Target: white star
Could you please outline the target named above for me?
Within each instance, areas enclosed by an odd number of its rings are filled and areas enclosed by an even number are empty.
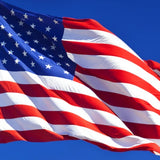
[[[1,42],[1,46],[5,46],[7,44],[4,42],[5,41]]]
[[[28,34],[26,35],[30,35],[29,36],[33,33],[30,31],[25,32]]]
[[[51,28],[49,26],[47,27],[46,28],[46,32],[50,32]]]
[[[7,20],[6,16],[3,16],[4,19]]]
[[[31,65],[31,67],[35,67],[35,64],[32,60]]]
[[[69,72],[65,70],[64,73],[65,74],[69,74]]]
[[[25,19],[28,19],[28,16],[26,12],[24,15],[23,15]]]
[[[37,19],[41,22],[43,22],[43,19],[40,17]]]
[[[61,66],[61,63],[59,62],[57,62],[57,65]]]
[[[10,33],[8,33],[8,37],[11,38],[13,35]]]
[[[5,59],[3,59],[2,62],[3,64],[7,64],[7,60]]]
[[[38,59],[44,60],[45,56],[44,58],[42,55],[38,57],[40,58]]]
[[[17,33],[17,34],[20,38],[22,35],[21,33]]]
[[[43,34],[43,38],[46,39],[48,38]]]
[[[57,42],[57,37],[55,36],[51,38],[53,39],[53,40]]]
[[[8,54],[11,55],[13,55],[13,51],[11,50],[9,51],[8,49]]]
[[[60,58],[62,58],[65,57],[61,54],[57,56]]]
[[[42,50],[44,51],[48,50],[44,47],[42,47]]]
[[[34,24],[29,25],[32,27],[30,28],[34,28],[33,29],[37,26]]]
[[[15,60],[15,64],[18,64],[20,61],[18,58]]]
[[[14,25],[10,24],[11,28],[14,28]]]
[[[31,51],[35,52],[37,51],[33,48],[29,48],[31,49]]]
[[[19,26],[23,26],[24,22],[23,21],[19,21]]]
[[[18,48],[19,47],[19,43],[17,42],[15,42],[15,46]]]
[[[1,25],[1,27],[0,25],[1,29],[5,29],[4,25]]]
[[[49,55],[49,57],[53,58],[54,56],[53,55]]]
[[[27,56],[27,52],[25,51],[24,51],[21,53],[25,56]]]
[[[56,48],[57,47],[53,44],[52,43],[51,50],[55,50]]]
[[[54,19],[53,22],[56,24],[58,24],[58,21]]]
[[[46,66],[46,69],[51,69],[52,65],[51,67],[49,64],[44,66]]]
[[[66,63],[66,66],[70,67],[70,64],[68,63]]]
[[[40,42],[38,40],[34,40],[34,43],[38,44]]]
[[[15,14],[14,10],[12,9],[10,12],[13,17]]]
[[[24,42],[25,44],[29,44],[29,42],[27,41]]]

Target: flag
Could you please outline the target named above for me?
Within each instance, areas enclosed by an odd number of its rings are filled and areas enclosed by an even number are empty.
[[[143,60],[118,37],[94,20],[90,19],[82,19],[62,18],[34,13],[0,2],[0,143],[5,143],[20,140],[34,142],[43,142],[61,140],[75,140],[80,139],[89,142],[107,150],[116,151],[141,150],[148,150],[156,153],[160,153],[160,111],[159,107],[160,93],[160,84],[159,80],[160,64],[151,60],[147,61]]]

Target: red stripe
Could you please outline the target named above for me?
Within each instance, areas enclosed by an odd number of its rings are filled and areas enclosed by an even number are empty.
[[[153,125],[149,124],[151,125],[145,124],[141,124],[128,122],[124,122],[128,128],[132,131],[134,135],[137,135],[144,138],[149,138],[153,139],[152,138],[156,139],[160,139],[160,125]]]
[[[112,33],[96,21],[92,19],[77,19],[64,17],[63,20],[63,22],[64,28],[77,29],[86,29],[99,30],[108,32]]]
[[[145,111],[145,110],[152,111],[160,115],[160,110],[156,109],[150,104],[146,101],[145,100],[133,97],[131,97],[124,95],[112,92],[103,91],[99,90],[97,90],[93,88],[86,83],[84,81],[84,84],[92,90],[102,101],[103,103],[103,101],[110,105],[118,107],[129,108],[133,108],[133,109]],[[154,95],[159,98],[159,92],[157,94],[155,93],[152,95],[156,94]]]
[[[12,92],[24,94],[31,97],[53,97],[62,99],[68,103],[74,106],[86,108],[95,109],[105,111],[114,114],[105,104],[96,98],[86,95],[75,93],[63,91],[57,90],[50,90],[40,85],[33,84],[29,85],[25,84],[19,84],[12,82],[1,81],[0,84],[0,93]]]
[[[160,148],[157,144],[153,143],[142,144],[137,146],[126,148],[124,148],[120,147],[122,148],[111,147],[101,143],[91,141],[87,140],[84,141],[91,143],[100,147],[101,148],[107,150],[105,149],[112,151],[116,151],[121,152],[133,150],[148,150],[153,152],[155,151],[159,153],[160,153]]]
[[[69,125],[73,125],[82,126],[93,130],[102,134],[105,134],[113,138],[120,138],[131,134],[130,132],[122,128],[118,127],[110,126],[106,125],[96,124],[89,122],[85,120],[79,116],[69,112],[61,111],[41,111],[37,109],[30,106],[20,105],[13,105],[15,106],[1,107],[0,110],[1,110],[0,119],[8,119],[24,117],[28,116],[32,116],[41,118],[47,121],[48,123],[56,125],[59,124]]]
[[[109,104],[113,106],[126,108],[130,108],[142,111],[149,110],[147,111],[152,111],[160,115],[160,110],[153,108],[148,102],[138,98],[130,97],[123,95],[112,92],[108,92],[95,90],[95,93],[104,101]]]
[[[145,70],[149,73],[155,76],[156,74],[150,69],[146,63],[140,59],[129,52],[119,47],[113,45],[105,44],[100,44],[79,42],[75,42],[71,41],[72,42],[66,41],[62,41],[64,47],[66,51],[67,52],[75,54],[86,55],[103,55],[114,56],[118,57],[123,58],[132,62],[136,64]]]
[[[23,117],[28,116],[32,116],[39,117],[43,119],[52,124],[71,124],[81,126],[88,128],[89,128],[95,131],[100,132],[109,136],[113,138],[120,138],[128,135],[132,135],[129,132],[122,128],[111,126],[97,124],[93,124],[72,113],[61,111],[40,111],[30,106],[24,105],[13,105],[15,106],[1,107],[0,110],[0,118],[9,119]],[[154,125],[139,124],[127,122],[124,122],[131,131],[136,135],[146,138],[156,138],[156,139],[160,138],[160,126]],[[149,129],[148,131],[146,130]]]
[[[108,92],[96,90],[92,88],[91,88],[103,101],[113,106],[118,107],[129,108],[144,111],[152,111],[160,115],[160,110],[154,108],[147,102],[143,100],[138,98],[130,97],[115,93]],[[160,127],[159,125],[157,130],[157,125],[153,125],[135,124],[137,123],[124,122],[129,128],[132,131],[133,128],[133,133],[138,136],[146,138],[152,138],[159,139],[160,137],[159,127]],[[147,130],[147,126],[150,126],[150,131],[148,134]],[[141,132],[139,135],[139,130],[141,130]],[[146,129],[144,131],[142,128]],[[142,127],[141,129],[141,125],[142,125]],[[86,85],[88,86],[87,83]]]
[[[62,136],[50,131],[46,130],[33,130],[31,131],[0,131],[0,143],[4,143],[21,140],[25,141],[34,142],[44,142],[64,140],[76,140],[76,138],[65,135]],[[87,140],[84,140],[88,142],[96,145],[103,149],[107,150],[116,151],[123,152],[121,151],[138,150],[147,150],[160,152],[160,147],[154,143],[141,144],[141,145],[136,146],[128,148],[118,148],[105,145],[101,143],[91,141]]]
[[[4,131],[0,131],[0,143],[6,143],[14,141],[23,140],[23,141],[38,142],[42,142],[53,141],[62,140],[66,139],[62,136],[54,132],[52,132],[44,129],[42,130],[38,130],[22,131],[14,131],[16,130],[10,131],[12,130]]]
[[[102,134],[104,134],[113,138],[119,138],[130,135],[132,134],[128,131],[122,128],[118,127],[111,126],[98,124],[94,124],[87,121],[81,118],[81,117],[69,112],[59,111],[61,112],[50,112],[44,111],[42,112],[47,121],[52,124],[68,124],[82,126],[93,130]]]
[[[160,63],[156,62],[152,60],[148,60],[146,61],[145,61],[150,68],[160,70]]]
[[[142,111],[149,110],[147,111],[152,111],[160,115],[160,110],[156,109],[152,106],[146,101],[142,99],[131,97],[127,96],[112,92],[108,92],[99,90],[97,90],[91,87],[87,84],[84,85],[88,86],[94,93],[96,93],[97,96],[103,101],[109,104],[110,105],[118,107],[129,108],[130,108]],[[158,96],[159,98],[159,93]]]
[[[153,87],[152,85],[148,83],[144,80],[137,76],[129,72],[121,70],[109,69],[89,69],[83,68],[79,66],[77,66],[76,69],[77,72],[87,75],[89,75],[102,79],[113,82],[126,83],[128,83],[139,87],[147,91],[152,94],[158,99],[160,100],[160,92],[154,88]]]

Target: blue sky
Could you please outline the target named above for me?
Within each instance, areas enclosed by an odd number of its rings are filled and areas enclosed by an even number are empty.
[[[126,0],[62,0],[22,0],[24,1],[16,0],[2,0],[4,1],[22,8],[35,12],[61,17],[86,18],[92,18],[97,20],[104,26],[113,32],[129,45],[141,58],[146,59],[152,59],[160,62],[159,56],[160,50],[160,0],[136,0],[132,1]],[[67,160],[104,160],[138,160],[142,159],[149,160],[156,160],[160,159],[160,157],[156,156],[150,152],[144,151],[136,151],[122,152],[122,153],[106,151],[86,142],[80,141],[62,141],[60,142],[34,143],[24,142],[14,142],[6,144],[0,144],[0,158],[3,160],[8,160],[12,159],[21,160],[26,160],[31,159],[38,160],[47,159],[62,160],[66,159]]]

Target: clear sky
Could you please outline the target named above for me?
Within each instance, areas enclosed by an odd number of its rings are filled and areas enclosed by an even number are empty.
[[[61,17],[86,18],[92,18],[100,22],[104,26],[110,30],[118,36],[124,41],[142,58],[146,60],[148,59],[152,59],[160,62],[160,0],[93,0],[3,0],[3,1],[31,11]],[[160,156],[156,156],[148,151],[134,151],[124,152],[120,153],[103,150],[89,143],[76,140],[78,141],[63,141],[40,143],[18,142],[14,142],[6,144],[0,144],[0,158],[3,160],[8,160],[12,159],[19,160],[48,160],[52,159],[57,160],[125,160],[156,160],[160,160]]]

